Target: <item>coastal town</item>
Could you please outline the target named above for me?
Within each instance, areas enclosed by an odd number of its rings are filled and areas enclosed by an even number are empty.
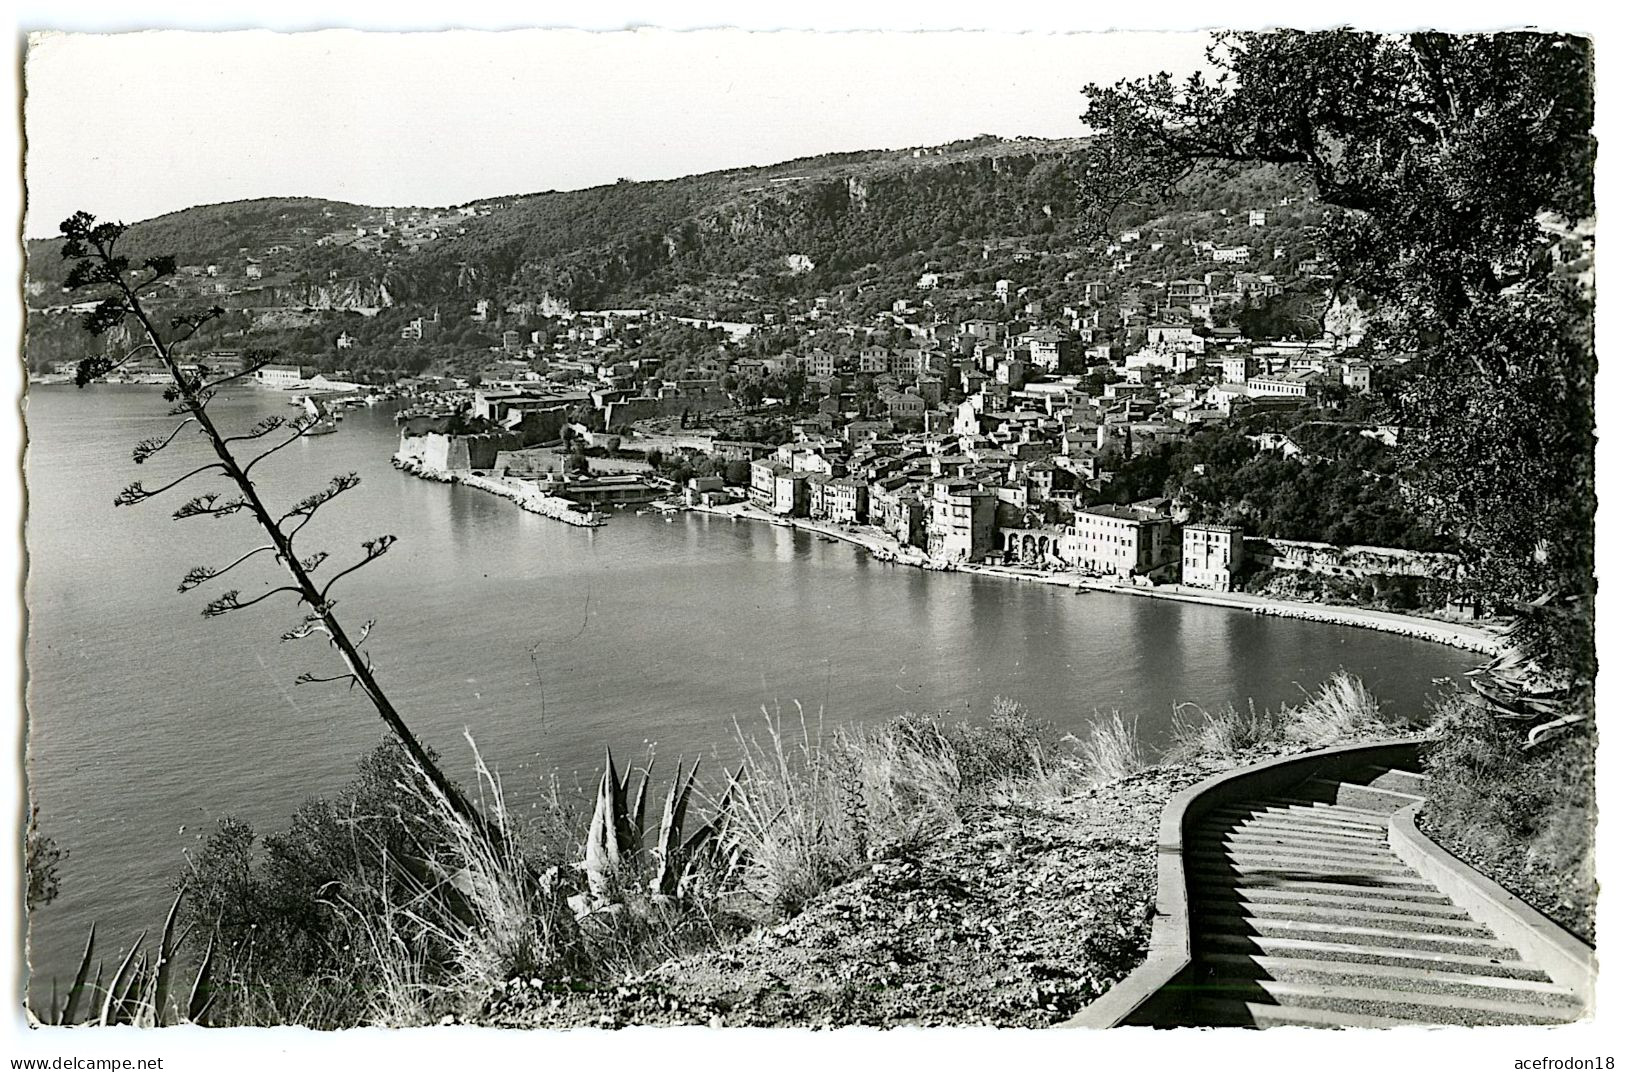
[[[399,406],[398,469],[499,494],[527,510],[573,525],[596,528],[620,509],[697,510],[805,527],[868,547],[879,559],[936,569],[984,569],[1144,590],[1231,593],[1260,572],[1334,578],[1349,588],[1398,580],[1443,590],[1457,566],[1451,553],[1352,541],[1287,537],[1236,517],[1193,516],[1192,498],[1171,487],[1127,498],[1120,475],[1139,460],[1216,428],[1244,435],[1247,451],[1312,467],[1323,462],[1316,443],[1392,453],[1405,433],[1383,401],[1383,386],[1407,376],[1412,355],[1369,343],[1358,296],[1339,294],[1305,224],[1317,207],[1289,194],[1252,208],[1235,201],[1183,210],[1084,244],[996,243],[920,264],[918,274],[807,297],[726,306],[727,321],[655,303],[651,307],[576,311],[556,299],[475,299],[465,307],[360,307],[362,321],[397,320],[387,344],[409,348],[446,337],[477,341],[434,370],[392,377],[370,370],[361,330],[341,329],[326,342],[328,356],[296,363],[220,347],[194,353],[191,362],[289,394],[293,403],[335,409],[390,402]],[[295,307],[302,301],[363,300],[339,285],[289,295],[285,273],[266,276],[290,246],[245,251],[236,271],[212,263],[181,270],[177,287],[223,298],[261,317],[320,325],[358,311]],[[317,248],[425,244],[504,207],[499,203],[440,213],[387,209],[315,238]],[[1589,272],[1591,234],[1550,234],[1553,260]],[[133,361],[112,377],[129,382],[163,378],[166,370]],[[1479,608],[1435,597],[1437,616],[1472,620]],[[813,270],[811,258],[790,254],[780,267],[790,277]]]

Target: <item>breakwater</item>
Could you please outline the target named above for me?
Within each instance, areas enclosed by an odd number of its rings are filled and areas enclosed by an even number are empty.
[[[589,509],[584,511],[577,503],[503,478],[443,470],[428,466],[414,458],[397,454],[391,460],[395,468],[423,479],[442,483],[459,484],[505,498],[528,512],[554,519],[576,527],[598,527],[607,523],[600,513]]]

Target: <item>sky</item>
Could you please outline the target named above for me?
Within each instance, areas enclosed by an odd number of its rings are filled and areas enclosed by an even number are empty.
[[[1081,86],[1160,70],[1187,73],[1201,64],[1206,34],[990,33],[753,33],[735,30],[677,32],[648,29],[615,33],[551,30],[400,35],[339,30],[303,34],[150,32],[106,35],[49,33],[32,37],[25,67],[27,235],[52,236],[60,220],[81,207],[101,217],[133,221],[193,205],[265,196],[308,195],[375,205],[450,205],[485,197],[684,175],[832,151],[929,145],[978,134],[1066,137],[1080,135]]]

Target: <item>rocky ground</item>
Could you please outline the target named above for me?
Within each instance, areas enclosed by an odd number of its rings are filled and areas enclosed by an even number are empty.
[[[1054,800],[974,807],[958,830],[913,854],[877,862],[867,873],[822,895],[793,919],[730,946],[675,960],[612,987],[575,987],[518,979],[490,997],[477,1020],[492,1026],[543,1028],[648,1024],[708,1024],[713,1026],[976,1025],[1040,1028],[1070,1017],[1140,963],[1146,949],[1156,882],[1155,839],[1161,809],[1173,794],[1219,768],[1212,766],[1157,767],[1113,784]]]

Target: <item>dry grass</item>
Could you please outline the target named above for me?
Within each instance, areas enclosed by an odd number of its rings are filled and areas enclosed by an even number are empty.
[[[1340,670],[1313,692],[1305,691],[1305,700],[1294,706],[1283,705],[1278,711],[1260,710],[1250,702],[1244,714],[1229,704],[1215,715],[1188,703],[1175,709],[1170,742],[1162,757],[1163,763],[1181,763],[1207,759],[1231,762],[1263,749],[1299,748],[1316,749],[1366,738],[1386,736],[1412,727],[1403,720],[1387,715],[1359,677]]]
[[[1377,701],[1359,678],[1345,671],[1338,671],[1314,693],[1307,693],[1303,702],[1282,712],[1285,739],[1289,743],[1317,748],[1370,736],[1378,736],[1393,732],[1395,724],[1385,718]]]
[[[1017,703],[997,699],[987,725],[945,724],[937,717],[911,713],[875,726],[843,726],[826,736],[798,706],[796,720],[787,731],[781,713],[764,710],[764,738],[739,732],[745,770],[735,789],[729,820],[746,890],[760,903],[781,914],[796,912],[813,896],[853,875],[870,861],[909,851],[956,828],[967,805],[1014,795],[1021,790],[1057,792],[1076,778],[1076,764],[1067,762],[1050,727],[1031,721]]]
[[[1175,708],[1170,744],[1163,756],[1163,763],[1183,763],[1208,758],[1227,761],[1237,759],[1260,748],[1280,744],[1284,736],[1284,713],[1273,713],[1266,709],[1261,711],[1250,700],[1245,714],[1229,704],[1215,715],[1192,704],[1182,704]]]
[[[538,875],[520,848],[521,840],[511,821],[500,780],[490,771],[470,737],[483,809],[501,836],[497,845],[481,834],[419,769],[411,772],[400,783],[436,835],[419,843],[422,855],[392,862],[382,843],[373,844],[373,858],[406,871],[407,881],[390,882],[381,871],[338,905],[361,962],[369,967],[362,1022],[390,1026],[428,1024],[447,1014],[466,1014],[487,991],[513,977],[555,973],[583,959],[580,939],[555,874]]]
[[[735,785],[729,818],[731,838],[740,851],[743,888],[758,901],[781,913],[793,913],[819,892],[844,880],[865,857],[869,826],[865,793],[855,773],[823,745],[821,723],[815,733],[798,703],[799,733],[786,733],[781,712],[770,715],[764,706],[766,742],[737,728],[743,759],[743,773]]]
[[[1110,715],[1102,716],[1097,713],[1095,720],[1081,739],[1081,762],[1087,777],[1097,783],[1115,781],[1139,772],[1152,765],[1152,761],[1138,734],[1137,715],[1126,716],[1114,709]]]

